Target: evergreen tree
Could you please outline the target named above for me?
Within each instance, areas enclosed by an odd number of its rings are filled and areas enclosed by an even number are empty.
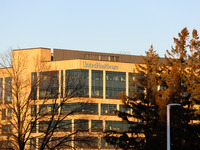
[[[168,51],[165,57],[167,61],[165,65],[165,70],[162,75],[162,80],[165,84],[164,89],[162,95],[162,99],[168,103],[179,103],[183,106],[180,108],[172,108],[171,115],[171,143],[172,149],[176,149],[185,150],[190,148],[195,149],[200,149],[200,139],[198,130],[198,124],[194,124],[194,119],[200,120],[197,115],[195,115],[196,111],[192,106],[198,106],[200,93],[199,92],[199,81],[198,81],[200,77],[198,73],[199,71],[199,46],[198,35],[195,29],[193,32],[193,37],[189,42],[189,31],[185,28],[178,34],[179,38],[174,38],[175,45],[170,52]],[[191,53],[187,53],[189,49]]]
[[[200,44],[199,37],[197,31],[193,29],[192,37],[189,41],[189,33],[186,27],[178,34],[178,38],[174,38],[174,47],[172,47],[171,51],[167,51],[164,61],[160,59],[152,47],[146,53],[143,64],[138,65],[134,73],[136,78],[130,82],[132,87],[133,85],[132,96],[133,97],[122,95],[122,101],[126,107],[132,109],[132,114],[128,114],[123,112],[117,111],[119,117],[130,124],[129,131],[121,132],[117,132],[111,131],[106,134],[106,140],[117,147],[125,149],[160,150],[166,150],[166,115],[167,105],[171,103],[177,103],[181,104],[181,107],[171,106],[171,150],[185,150],[191,148],[195,150],[200,149],[200,137],[199,110],[196,109],[199,107],[200,99]]]
[[[155,149],[154,147],[155,143],[154,144],[154,139],[157,135],[157,127],[159,118],[158,109],[156,104],[156,100],[159,96],[157,91],[159,75],[158,73],[160,69],[158,60],[159,60],[158,54],[153,50],[153,46],[146,52],[146,57],[142,57],[144,58],[143,64],[138,64],[134,73],[134,79],[131,78],[131,85],[134,87],[131,93],[133,95],[132,97],[121,95],[123,103],[126,108],[130,108],[132,111],[132,115],[125,112],[121,112],[117,111],[119,117],[124,121],[128,122],[130,124],[129,131],[121,132],[112,131],[106,132],[106,140],[117,147],[125,149]]]

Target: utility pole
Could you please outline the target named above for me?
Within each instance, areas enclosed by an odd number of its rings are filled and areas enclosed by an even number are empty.
[[[170,150],[171,149],[170,144],[170,107],[173,106],[181,106],[181,104],[177,104],[176,103],[172,104],[168,104],[167,107],[167,150]]]

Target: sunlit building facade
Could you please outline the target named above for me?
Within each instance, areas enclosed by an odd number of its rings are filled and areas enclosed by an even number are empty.
[[[75,110],[75,113],[62,122],[62,125],[66,127],[69,132],[75,131],[81,129],[89,131],[81,136],[91,136],[93,139],[93,149],[112,149],[112,145],[110,145],[103,140],[103,131],[115,130],[120,131],[128,130],[129,125],[121,120],[115,113],[114,110],[127,111],[125,112],[132,113],[129,109],[124,108],[118,94],[123,93],[130,96],[130,77],[134,77],[132,73],[136,63],[142,59],[140,56],[127,55],[119,54],[101,53],[81,51],[56,49],[55,48],[51,54],[51,49],[43,48],[34,48],[32,49],[22,49],[13,51],[13,64],[18,63],[19,56],[23,56],[24,61],[27,61],[24,66],[26,70],[24,77],[31,78],[31,87],[35,91],[31,98],[37,100],[37,102],[31,106],[31,117],[39,110],[43,113],[51,113],[54,106],[54,104],[50,102],[44,106],[40,100],[45,99],[48,95],[53,99],[61,99],[75,90],[77,97],[73,97],[62,106],[60,113],[67,113]],[[0,81],[0,103],[12,102],[11,86],[13,78],[8,75],[1,74]],[[48,125],[48,120],[38,120],[37,125],[32,132],[36,135],[45,131]],[[4,115],[5,114],[12,116],[11,111],[12,110],[6,109],[2,111],[1,120],[5,120]],[[41,140],[33,137],[30,141],[30,148],[36,143]],[[39,78],[42,82],[36,87],[34,89],[34,85],[38,80]],[[78,85],[82,85],[78,90],[74,89],[76,84]],[[5,130],[11,130],[9,125],[5,125]],[[39,71],[35,68],[39,66],[44,68]],[[6,69],[2,67],[1,72],[2,72]],[[51,78],[47,77],[51,74]],[[3,135],[4,130],[1,131]],[[83,105],[85,107],[79,107]],[[41,110],[40,107],[44,107]],[[57,131],[58,133],[63,131]],[[73,142],[72,145],[76,145]]]

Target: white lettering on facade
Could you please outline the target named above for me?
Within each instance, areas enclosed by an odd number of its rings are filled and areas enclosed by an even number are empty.
[[[93,63],[95,64],[84,62],[83,63],[83,67],[96,68],[106,69],[110,69],[117,70],[118,68],[118,66],[116,66],[107,64]]]

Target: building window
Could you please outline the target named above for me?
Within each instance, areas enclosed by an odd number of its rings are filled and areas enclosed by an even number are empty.
[[[102,149],[107,148],[112,149],[110,148],[114,149],[114,145],[111,144],[107,142],[106,141],[102,136],[101,141],[101,148],[104,148]]]
[[[124,107],[126,106],[120,105],[119,106],[119,111],[122,112],[129,114],[131,114],[131,109],[129,108]]]
[[[60,145],[55,148],[59,150],[60,149],[64,149],[62,150],[67,149],[71,149],[72,147],[72,140],[73,142],[72,137],[67,137],[67,141],[66,138],[66,136],[62,137],[55,137],[51,138],[50,143],[49,141],[49,145],[51,148],[54,147],[59,144]]]
[[[6,120],[6,109],[2,109],[2,120]]]
[[[99,149],[98,140],[99,142],[98,137],[80,136],[74,136],[74,143],[75,149]]]
[[[92,97],[103,97],[103,71],[96,70],[92,70]]]
[[[77,96],[84,96],[88,97],[89,95],[89,71],[87,70],[80,69],[76,69],[74,70],[66,70],[66,90],[65,92],[66,96],[72,95]]]
[[[59,87],[59,72],[57,71],[51,71],[47,72],[41,72],[40,75],[40,85],[39,94],[39,98],[42,99],[56,98],[58,97]]]
[[[61,121],[40,121],[39,124],[39,132],[46,132],[46,130],[54,129],[56,132],[71,131],[72,129],[72,120],[63,120]]]
[[[48,128],[48,126],[50,122],[46,121],[40,121],[39,124],[39,132],[46,132],[46,131]]]
[[[39,108],[39,114],[42,115],[51,115],[53,113],[58,113],[58,104],[42,104],[44,105],[40,105]]]
[[[2,130],[1,130],[3,135],[8,134],[10,134],[12,130],[12,128],[11,124],[6,124],[8,125],[2,125]]]
[[[32,131],[30,132],[35,133],[36,131],[36,122],[31,122],[31,129]]]
[[[37,112],[37,106],[35,105],[31,105],[31,116],[35,116]]]
[[[131,125],[126,122],[118,121],[106,121],[106,128],[105,126],[106,131],[112,130],[119,131],[128,131],[130,126]]]
[[[77,119],[79,120],[74,120],[74,129],[75,131],[78,130],[88,131],[89,127],[89,121],[84,119]]]
[[[11,119],[12,117],[12,109],[8,109],[7,115],[8,119]]]
[[[6,77],[5,80],[5,101],[9,103],[12,101],[12,78],[10,77]]]
[[[38,83],[37,78],[37,74],[38,73],[35,72],[31,73],[31,99],[36,100],[37,98],[37,83],[38,85],[37,81]]]
[[[102,132],[103,130],[103,121],[101,120],[91,120],[91,131],[94,132]]]
[[[135,79],[136,76],[140,78],[140,74],[137,74],[129,73],[129,96],[132,97],[133,97],[132,92],[133,91],[137,93],[144,93],[144,89],[143,91],[140,87],[139,89],[139,84]],[[132,83],[135,82],[135,84]]]
[[[32,149],[36,148],[36,138],[34,137],[35,138],[30,138],[30,148],[34,148]]]
[[[116,114],[115,111],[117,109],[117,105],[115,104],[101,104],[101,114],[104,115],[115,115]]]
[[[64,103],[62,106],[61,112],[64,113],[77,113],[92,114],[98,114],[98,104],[96,103]]]
[[[57,131],[71,131],[72,129],[72,120],[63,120],[59,123],[58,124],[56,128],[57,128]]]
[[[0,78],[0,103],[2,103],[3,99],[3,78]]]
[[[106,71],[106,98],[118,98],[118,97],[120,93],[124,93],[125,95],[126,89],[126,73],[124,72],[118,72]]]

